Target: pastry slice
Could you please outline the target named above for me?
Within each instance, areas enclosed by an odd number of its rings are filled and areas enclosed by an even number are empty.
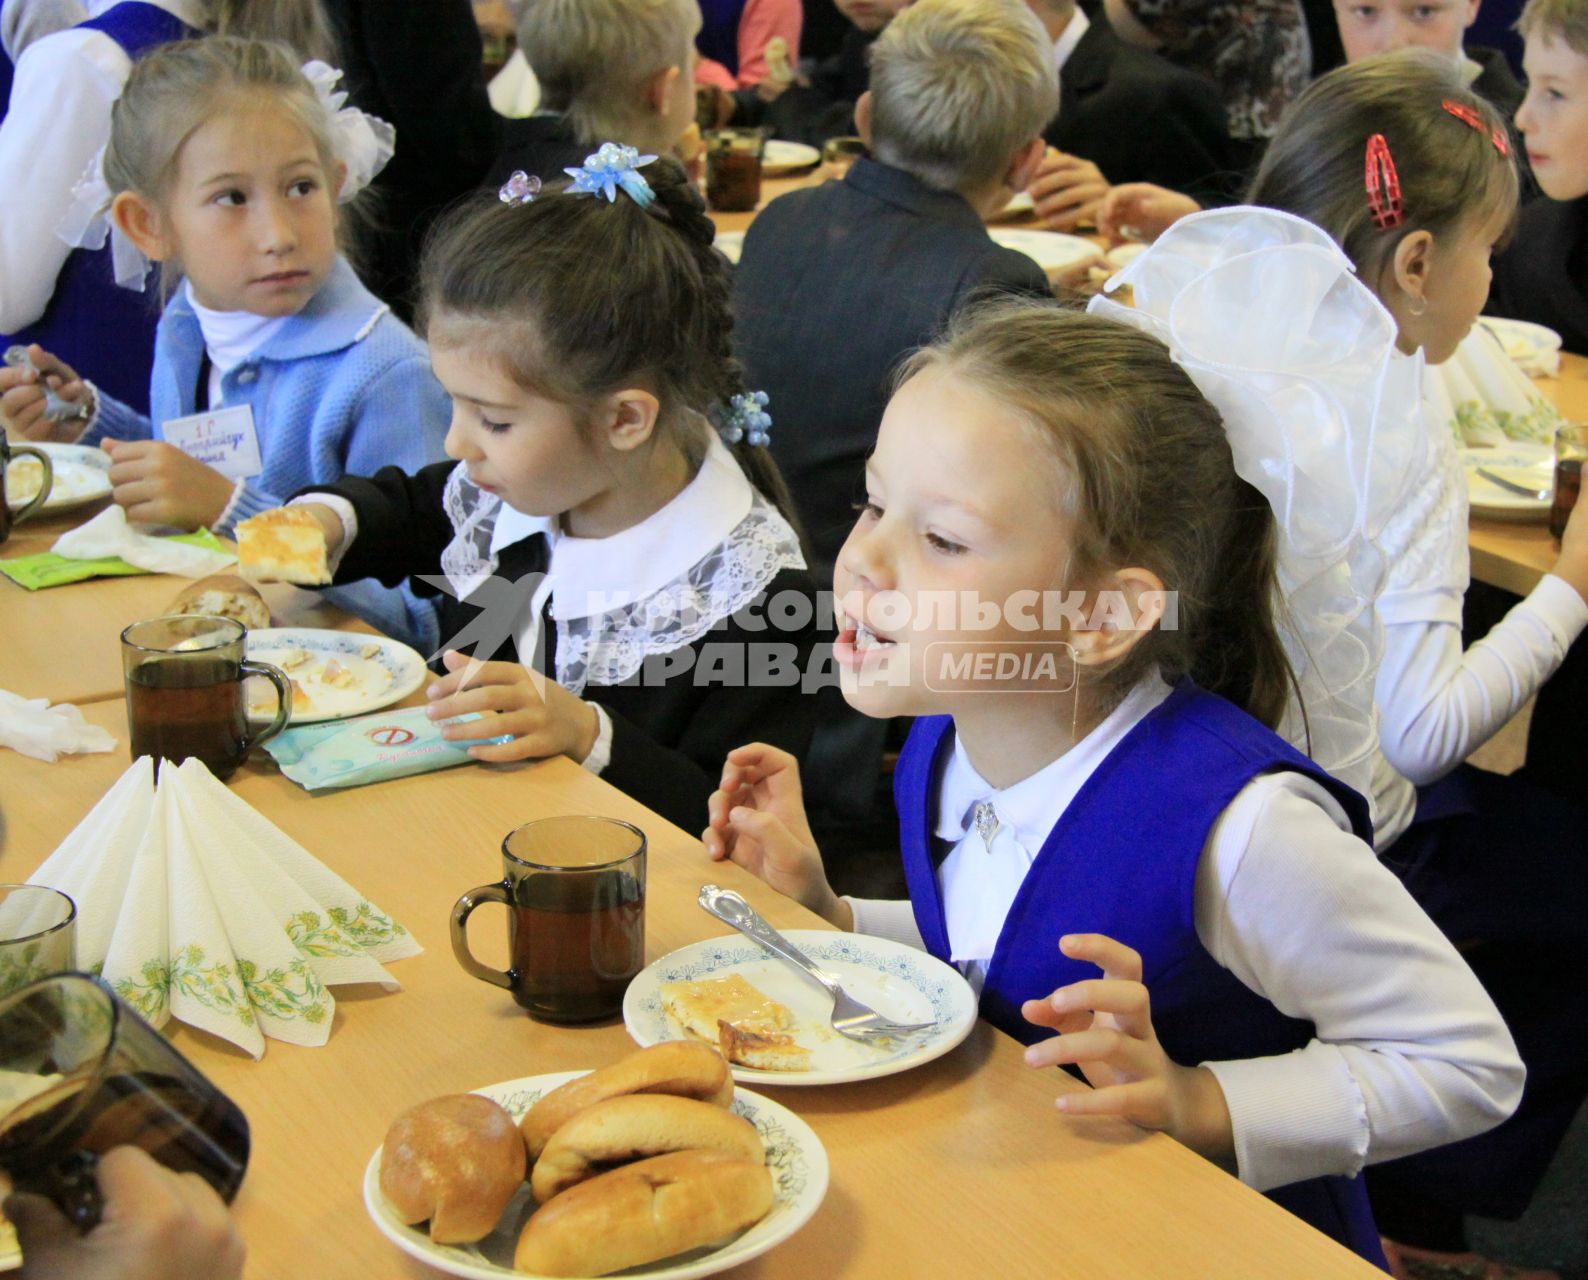
[[[312,513],[300,507],[285,507],[267,511],[237,524],[236,531],[239,549],[239,567],[243,577],[255,580],[273,580],[302,585],[325,585],[332,581],[328,566],[328,549],[323,529]]]
[[[797,1044],[791,1035],[774,1033],[764,1035],[743,1028],[724,1020],[718,1020],[719,1049],[727,1061],[755,1069],[774,1071],[808,1071],[810,1064],[810,1050]]]
[[[725,977],[663,984],[660,995],[663,1008],[686,1033],[714,1045],[719,1042],[718,1022],[726,1021],[743,1030],[762,1035],[772,1034],[792,1026],[794,1017],[786,1007],[768,997],[735,972]]]

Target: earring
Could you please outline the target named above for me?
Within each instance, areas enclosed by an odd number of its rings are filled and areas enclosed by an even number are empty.
[[[1425,296],[1421,295],[1416,295],[1408,305],[1408,310],[1411,315],[1415,317],[1420,317],[1427,313],[1428,307],[1428,302]]]

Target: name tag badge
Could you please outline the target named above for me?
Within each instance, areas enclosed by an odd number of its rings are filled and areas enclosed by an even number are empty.
[[[162,428],[164,439],[198,461],[210,466],[228,479],[237,480],[255,477],[262,472],[262,461],[251,406],[241,405],[165,421]]]

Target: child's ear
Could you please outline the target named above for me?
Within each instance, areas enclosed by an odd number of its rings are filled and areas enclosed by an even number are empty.
[[[1162,580],[1148,568],[1130,567],[1113,572],[1091,599],[1086,629],[1076,629],[1068,638],[1079,666],[1110,666],[1123,659],[1140,640],[1164,619],[1167,609],[1167,595]]]
[[[655,114],[665,115],[675,87],[683,72],[681,66],[673,65],[655,73],[646,84],[645,97],[648,104]]]
[[[346,182],[348,171],[348,167],[345,161],[339,160],[330,175],[330,189],[333,205],[339,202],[343,188]]]
[[[652,392],[639,388],[629,388],[614,393],[604,402],[605,418],[603,425],[606,441],[615,449],[621,451],[633,450],[652,438],[660,407],[658,398]]]
[[[164,222],[157,207],[143,196],[131,191],[125,191],[116,195],[111,204],[110,215],[115,224],[150,261],[164,262],[175,256],[175,245],[163,230]]]
[[[862,93],[855,105],[854,112],[857,134],[869,152],[872,148],[872,94],[869,89]]]
[[[1425,230],[1417,230],[1405,236],[1397,245],[1391,261],[1387,264],[1386,273],[1398,294],[1407,300],[1414,314],[1419,314],[1422,307],[1426,306],[1425,298],[1431,274],[1434,242],[1431,233]],[[1379,292],[1383,295],[1386,291],[1381,288]]]

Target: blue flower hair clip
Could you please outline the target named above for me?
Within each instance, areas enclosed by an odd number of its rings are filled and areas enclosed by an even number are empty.
[[[529,175],[521,170],[513,172],[508,181],[499,188],[499,198],[502,202],[512,205],[524,205],[532,202],[541,189],[541,181],[539,177]]]
[[[746,441],[753,447],[769,446],[772,417],[764,410],[770,399],[764,390],[736,394],[731,399],[719,431],[725,441],[731,445]]]
[[[635,148],[609,142],[603,144],[595,154],[587,156],[583,166],[564,169],[574,180],[566,189],[569,194],[602,194],[611,202],[615,202],[617,189],[621,188],[643,209],[655,200],[654,191],[637,169],[658,159],[655,155],[641,155]]]

